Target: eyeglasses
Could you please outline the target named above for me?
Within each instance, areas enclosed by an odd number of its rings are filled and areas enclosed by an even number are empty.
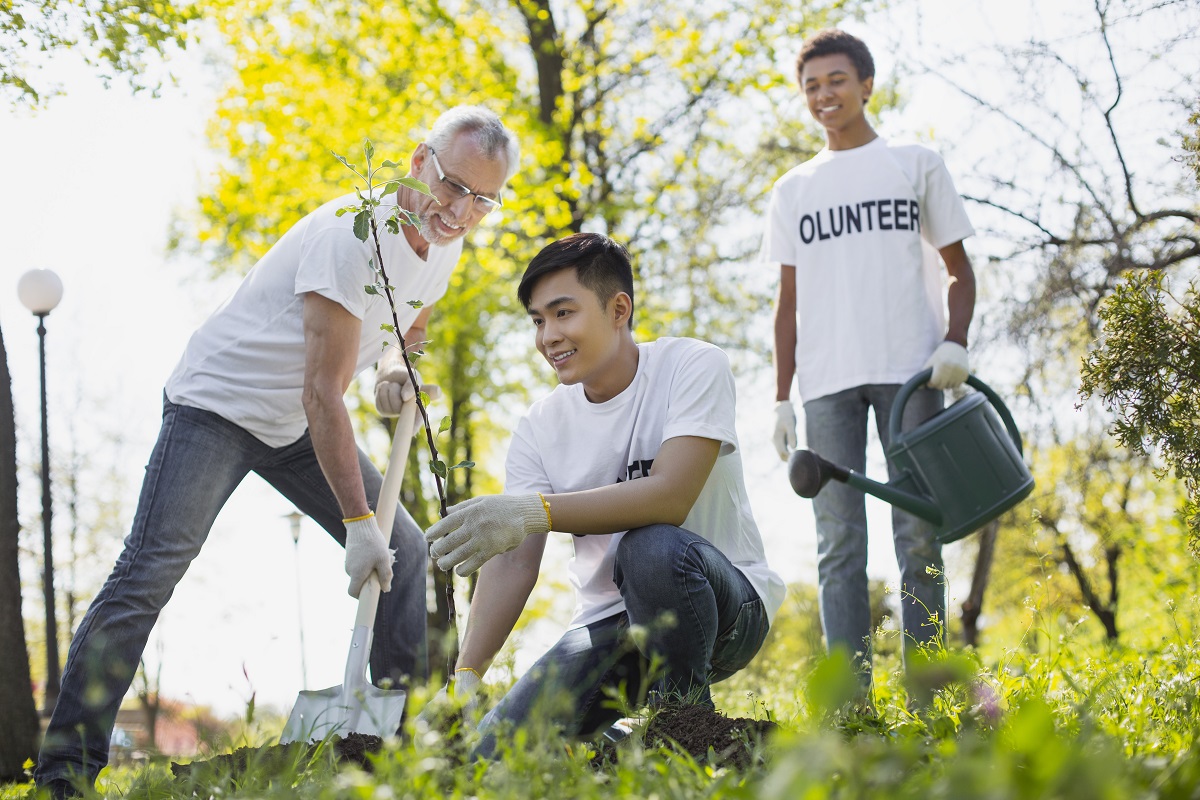
[[[492,198],[474,191],[463,185],[447,178],[441,167],[434,150],[430,146],[429,151],[441,184],[456,195],[451,202],[466,196],[473,196],[473,206],[476,211],[486,214],[496,210],[503,206],[500,197]]]

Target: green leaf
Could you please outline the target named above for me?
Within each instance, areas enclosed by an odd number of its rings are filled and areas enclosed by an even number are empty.
[[[358,206],[345,206],[347,207],[340,208],[335,212],[336,216],[340,217],[349,212],[357,212],[362,209]]]
[[[385,227],[388,232],[392,234],[398,234],[400,226],[398,221],[394,217],[390,217],[385,220]]]
[[[832,713],[854,700],[859,691],[859,678],[849,658],[843,650],[837,649],[821,660],[809,676],[807,691],[807,699],[811,711],[818,716],[824,713]]]
[[[465,460],[449,468],[451,470],[463,468],[472,468],[475,466],[475,462],[469,460]]]
[[[400,184],[399,181],[390,181],[383,187],[382,193],[385,195],[393,193],[398,189]]]
[[[374,153],[374,147],[372,142],[368,139],[364,139],[364,143],[363,147],[364,153],[368,161],[373,157]]]
[[[421,390],[418,394],[419,399],[422,406],[428,407],[430,400],[429,395],[425,392]]]
[[[356,214],[354,221],[354,235],[361,241],[366,241],[370,230],[370,215],[368,211],[364,210]]]
[[[408,176],[397,179],[397,183],[415,190],[422,194],[433,197],[427,184],[417,179]]]
[[[423,307],[424,304],[423,301],[415,300],[406,301],[406,304],[415,309],[419,309]]]
[[[443,417],[440,423],[438,433],[439,435],[449,430],[452,424],[452,418],[448,415]]]
[[[348,162],[346,158],[340,154],[334,153],[334,157],[342,164],[352,171],[356,171],[356,167]]]
[[[384,168],[400,168],[402,165],[389,159],[383,161],[381,166]]]
[[[446,478],[447,470],[445,463],[440,460],[432,460],[429,464],[430,470],[436,475],[444,479]]]
[[[395,333],[396,329],[394,325],[389,323],[383,323],[379,326],[381,330],[391,333]]]
[[[376,296],[380,293],[379,292],[376,285],[365,285],[364,288],[365,292],[369,295]]]

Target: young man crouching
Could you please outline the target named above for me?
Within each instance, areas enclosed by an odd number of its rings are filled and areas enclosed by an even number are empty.
[[[633,337],[634,292],[630,259],[624,247],[603,235],[582,233],[551,243],[530,262],[517,291],[533,322],[537,348],[555,370],[561,385],[532,405],[518,425],[507,456],[505,495],[476,497],[456,506],[426,534],[439,567],[465,575],[481,568],[454,681],[457,693],[472,690],[512,631],[537,580],[549,530],[571,533],[575,551],[569,566],[577,610],[567,632],[481,721],[481,755],[491,755],[497,733],[546,713],[568,736],[589,735],[608,726],[621,715],[607,700],[611,690],[624,691],[630,703],[644,702],[647,686],[660,698],[712,704],[708,686],[745,667],[758,651],[784,595],[784,583],[767,565],[762,540],[748,504],[735,428],[735,385],[726,354],[711,344],[683,337],[638,344]],[[538,701],[565,694],[572,702],[540,706]],[[647,635],[629,635],[635,626]]]

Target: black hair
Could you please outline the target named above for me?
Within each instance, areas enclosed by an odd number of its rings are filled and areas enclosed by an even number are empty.
[[[875,68],[873,58],[865,43],[856,37],[839,29],[828,28],[819,31],[806,39],[802,46],[796,62],[796,73],[798,81],[802,82],[801,74],[806,63],[813,58],[835,54],[844,54],[849,58],[854,66],[860,81],[875,77]]]
[[[633,279],[630,255],[625,247],[607,236],[596,233],[578,233],[550,243],[531,260],[522,277],[517,292],[519,301],[528,310],[535,285],[545,275],[567,268],[575,268],[578,281],[595,294],[603,307],[619,292],[629,295],[631,306],[629,328],[633,327],[632,312],[634,297]]]

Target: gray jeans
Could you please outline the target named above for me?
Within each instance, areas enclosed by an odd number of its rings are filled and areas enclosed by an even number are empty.
[[[238,426],[210,412],[164,401],[163,425],[151,456],[131,531],[111,575],[93,601],[74,636],[63,673],[61,693],[46,732],[34,778],[40,786],[60,777],[84,776],[91,782],[107,761],[109,742],[119,704],[131,683],[153,625],[205,541],[215,518],[231,494],[250,472],[257,473],[344,546],[346,536],[340,508],[317,461],[309,434],[282,448],[269,447]],[[370,659],[373,680],[422,681],[428,676],[426,645],[426,545],[420,528],[402,507],[398,507],[389,545],[396,550],[392,590],[380,598]],[[367,496],[377,498],[383,477],[360,450],[359,461]],[[346,580],[338,564],[330,564],[329,581]]]
[[[843,483],[831,480],[813,500],[817,532],[820,611],[828,649],[844,647],[869,679],[871,619],[867,572],[867,525],[864,493]],[[902,619],[905,659],[916,645],[929,643],[940,634],[945,618],[946,595],[941,548],[929,523],[900,509],[892,508],[892,528],[895,550],[901,574]],[[865,471],[868,409],[874,409],[877,430],[885,451],[889,443],[888,419],[900,385],[864,385],[805,402],[807,447],[828,460],[861,473]],[[912,394],[905,406],[901,429],[910,430],[943,408],[942,392],[923,387]],[[894,466],[888,463],[889,480],[895,478]]]

